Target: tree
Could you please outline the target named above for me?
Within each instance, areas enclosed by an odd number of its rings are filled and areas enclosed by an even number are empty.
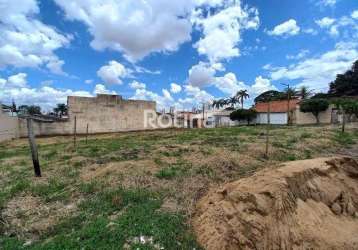
[[[298,93],[295,88],[289,87],[290,88],[286,88],[284,91],[284,95],[286,96],[286,99],[290,99],[289,100],[293,98],[294,97],[296,97]]]
[[[261,102],[266,102],[280,100],[286,100],[287,98],[287,94],[283,93],[285,92],[281,92],[274,90],[270,90],[261,94],[254,99],[255,104],[256,103]]]
[[[232,121],[236,121],[245,120],[247,121],[248,125],[250,125],[250,122],[255,119],[257,115],[257,111],[253,109],[239,109],[237,110],[236,110],[230,114],[230,118]]]
[[[215,108],[219,109],[225,106],[227,103],[225,99],[220,99],[218,100],[214,100],[212,106]]]
[[[336,107],[340,109],[342,114],[342,132],[345,132],[345,128],[346,118],[349,122],[350,121],[352,116],[354,115],[358,116],[358,102],[357,100],[349,99],[345,99],[341,98],[343,99],[337,99],[333,101]]]
[[[358,60],[353,64],[352,68],[343,74],[338,74],[335,81],[331,82],[330,85],[329,94],[335,97],[350,96],[357,96],[358,94]]]
[[[311,113],[315,116],[316,120],[316,123],[319,124],[319,113],[324,111],[328,109],[329,105],[329,103],[327,100],[323,99],[307,99],[309,100],[304,100],[300,105],[300,111],[306,113]]]
[[[17,107],[14,100],[12,100],[12,104],[11,111],[12,113],[16,113],[17,111]]]
[[[29,105],[20,105],[18,109],[20,113],[25,114],[33,115],[37,114],[41,114],[41,107],[39,106],[33,105],[27,106]]]
[[[241,90],[239,91],[238,91],[234,97],[234,99],[238,100],[241,104],[241,107],[243,110],[244,100],[250,97],[247,90]]]
[[[305,86],[301,86],[297,92],[297,95],[303,100],[307,99],[312,95],[312,91],[308,89],[309,88]]]
[[[60,116],[62,119],[62,116],[67,114],[68,110],[68,108],[66,104],[57,104],[57,106],[53,109],[55,114],[58,116]]]

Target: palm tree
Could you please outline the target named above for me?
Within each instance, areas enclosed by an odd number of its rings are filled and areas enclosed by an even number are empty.
[[[241,103],[241,108],[243,109],[244,104],[244,100],[250,97],[248,93],[247,94],[247,90],[242,90],[238,91],[234,97]]]
[[[226,105],[227,105],[227,101],[224,99],[217,99],[219,100],[214,100],[212,106],[217,109],[219,109]]]
[[[290,100],[294,97],[295,97],[299,94],[297,90],[295,88],[289,87],[290,88],[286,88],[284,92],[287,97],[288,95],[288,99]]]
[[[309,88],[305,86],[301,86],[299,90],[298,91],[298,96],[303,100],[307,99],[312,95],[312,91],[310,90],[309,89]]]

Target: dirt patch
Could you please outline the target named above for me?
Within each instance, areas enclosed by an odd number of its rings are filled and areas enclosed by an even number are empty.
[[[20,236],[24,238],[34,240],[38,239],[41,234],[47,231],[57,224],[62,217],[70,216],[77,208],[77,203],[65,204],[60,202],[46,203],[38,197],[28,195],[14,198],[8,202],[1,215],[2,220],[4,224],[4,235],[13,235]]]
[[[112,162],[105,164],[94,164],[90,166],[86,167],[81,170],[81,178],[85,181],[89,181],[100,178],[106,176],[110,174],[138,174],[138,172],[144,173],[146,172],[151,173],[155,173],[158,169],[157,165],[151,160],[144,160],[140,161],[130,161],[116,162]]]
[[[199,201],[193,223],[199,241],[205,249],[358,249],[358,163],[350,158],[320,158],[316,159],[292,162],[284,164],[280,168],[263,170],[251,177],[227,184],[218,190],[211,192]]]

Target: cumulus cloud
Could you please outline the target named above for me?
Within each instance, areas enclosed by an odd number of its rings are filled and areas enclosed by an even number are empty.
[[[130,88],[135,89],[145,89],[146,87],[147,86],[143,83],[137,81],[133,81],[129,84]]]
[[[326,17],[323,18],[315,21],[317,25],[318,25],[322,28],[327,28],[331,26],[336,20],[332,18]]]
[[[12,88],[8,87],[0,91],[0,100],[5,103],[11,103],[14,99],[17,105],[24,105],[22,104],[31,105],[37,105],[41,106],[43,110],[48,111],[55,107],[57,103],[67,103],[67,96],[92,96],[91,92],[83,91],[76,91],[69,89],[58,89],[53,87],[47,86],[42,86],[44,87],[36,88],[25,87],[21,88]]]
[[[19,67],[37,67],[46,66],[52,72],[56,74],[64,74],[62,67],[65,62],[56,57],[55,50],[69,45],[71,37],[60,33],[54,28],[43,23],[37,19],[39,12],[38,4],[36,0],[3,0],[0,4],[0,31],[1,35],[0,42],[0,67],[12,66]]]
[[[264,92],[271,90],[276,90],[276,87],[272,84],[270,80],[262,77],[263,76],[259,76],[255,78],[255,83],[251,86],[250,91],[251,92],[256,95],[258,95]]]
[[[295,80],[299,81],[299,85],[305,85],[317,90],[317,89],[328,88],[328,84],[335,79],[336,75],[344,72],[351,67],[353,63],[358,57],[358,43],[338,43],[334,49],[325,53],[320,56],[306,59],[287,67],[281,67],[272,69],[270,75],[273,80],[283,80],[281,79]]]
[[[3,79],[2,80],[3,85],[9,88],[18,87],[26,87],[27,85],[27,74],[25,73],[17,73],[19,74],[9,76],[7,80]]]
[[[274,36],[283,36],[285,37],[298,35],[300,31],[300,27],[297,24],[296,20],[292,19],[289,20],[281,24],[276,26],[273,30],[269,31],[268,32],[269,35]]]
[[[351,17],[354,19],[358,19],[358,10],[356,10],[352,12]]]
[[[243,83],[244,82],[239,82],[237,79],[235,74],[231,72],[228,73],[221,77],[216,77],[215,80],[214,85],[222,92],[230,96],[234,95],[237,91],[245,89],[246,89],[250,88]]]
[[[189,72],[188,82],[193,86],[198,87],[202,87],[207,86],[213,83],[215,80],[214,76],[215,76],[216,71],[210,64],[202,62],[200,62],[196,65],[192,66]]]
[[[93,0],[89,2],[80,0],[69,1],[65,0],[54,0],[63,10],[66,16],[70,20],[75,20],[83,22],[87,27],[93,38],[91,45],[94,49],[99,50],[110,49],[123,52],[126,58],[132,61],[140,59],[153,52],[171,52],[177,50],[180,44],[190,40],[191,26],[190,22],[186,17],[194,4],[190,0],[178,1],[156,0],[140,1],[124,0],[120,1],[110,0]]]
[[[204,55],[212,62],[216,62],[222,60],[226,60],[240,55],[240,51],[238,45],[241,39],[241,31],[248,29],[257,29],[259,25],[259,18],[257,9],[253,8],[243,8],[241,5],[241,1],[227,1],[228,5],[226,8],[222,9],[213,14],[207,11],[199,10],[196,12],[192,19],[193,23],[199,30],[203,32],[203,35],[198,42],[193,46],[197,48],[199,54]]]
[[[116,61],[113,60],[108,63],[108,65],[102,66],[97,72],[97,74],[105,83],[110,84],[122,84],[122,78],[128,77],[129,73],[125,67],[120,63]]]
[[[177,93],[181,92],[182,88],[181,86],[175,83],[171,83],[170,86],[170,90],[173,94],[177,94]]]
[[[160,95],[150,90],[146,89],[145,85],[146,84],[142,83],[135,84],[141,87],[140,88],[136,88],[135,94],[129,99],[144,100],[156,101],[157,105],[157,109],[167,109],[172,106],[175,106],[175,102],[168,90],[164,89],[163,88],[162,93],[164,95]]]
[[[90,1],[76,0],[72,1],[62,0],[54,0],[64,12],[67,19],[80,21],[84,23],[93,37],[91,45],[94,49],[99,50],[109,49],[121,52],[129,61],[137,61],[152,53],[161,52],[172,52],[177,50],[181,44],[191,40],[191,34],[193,26],[204,33],[195,46],[200,54],[206,55],[210,60],[215,61],[226,59],[239,55],[238,44],[241,38],[241,32],[246,29],[256,29],[259,24],[258,10],[252,8],[242,7],[240,0],[183,0],[179,1],[157,0],[140,1],[124,0],[120,1],[110,0],[94,0]]]
[[[110,94],[115,95],[118,94],[114,91],[108,90],[105,85],[101,84],[97,84],[94,89],[93,93],[96,94]]]
[[[330,36],[334,37],[334,38],[338,37],[341,33],[346,37],[358,37],[358,24],[357,20],[354,19],[354,15],[349,16],[343,16],[337,19],[334,19],[326,17],[320,20],[315,21],[321,28],[326,30]]]

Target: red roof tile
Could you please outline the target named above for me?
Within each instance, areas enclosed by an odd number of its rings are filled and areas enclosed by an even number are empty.
[[[281,101],[273,101],[272,100],[270,109],[272,113],[282,113],[287,112],[288,104],[287,100],[283,100]],[[255,108],[256,111],[260,113],[266,113],[268,110],[268,103],[257,103],[254,108]],[[297,107],[295,106],[301,101],[297,99],[293,99],[295,100],[290,100],[290,104],[289,108],[291,112],[293,110]]]

